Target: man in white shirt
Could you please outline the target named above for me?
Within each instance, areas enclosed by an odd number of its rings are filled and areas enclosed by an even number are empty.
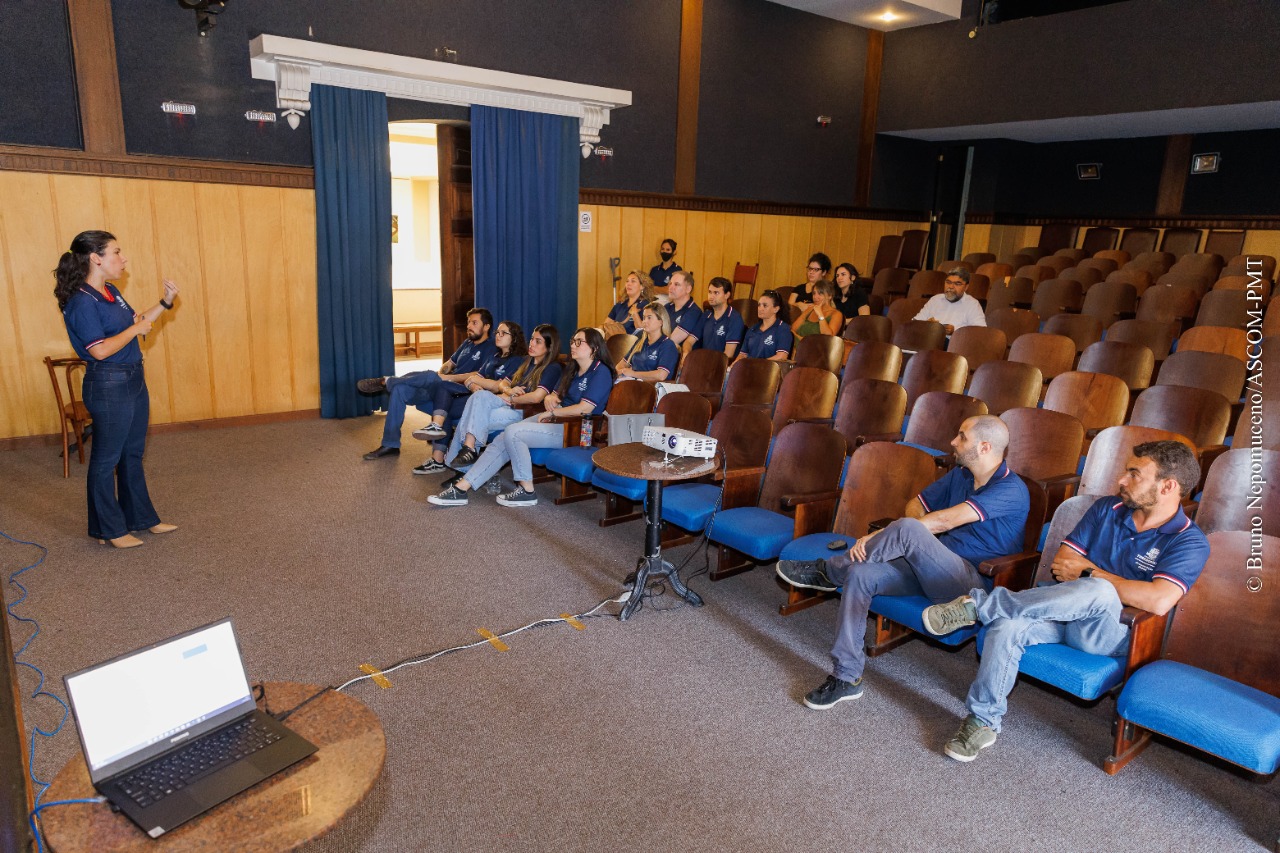
[[[982,307],[978,300],[967,294],[970,274],[965,267],[957,267],[947,272],[943,293],[933,296],[913,319],[918,320],[931,320],[943,324],[946,335],[950,336],[955,329],[967,326],[986,326],[985,315]]]

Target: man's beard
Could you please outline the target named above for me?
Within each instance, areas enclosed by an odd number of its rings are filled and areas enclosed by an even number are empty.
[[[1154,506],[1157,501],[1156,489],[1153,487],[1144,494],[1134,496],[1122,487],[1118,491],[1118,496],[1127,509],[1134,510],[1144,510],[1149,509]]]
[[[467,334],[467,339],[472,342],[477,342],[481,340],[483,336],[483,330],[474,332],[468,331]]]
[[[979,456],[979,449],[976,447],[970,447],[968,450],[955,453],[957,464],[967,468],[977,460]]]
[[[945,292],[945,297],[948,301],[953,303],[958,302],[962,298],[963,294],[956,292]]]

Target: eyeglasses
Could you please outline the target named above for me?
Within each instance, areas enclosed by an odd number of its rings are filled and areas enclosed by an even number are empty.
[[[819,266],[808,266],[806,270],[813,272],[823,272],[822,268]]]
[[[509,336],[512,334],[507,330],[503,329],[499,329],[497,333],[495,334],[500,335],[505,335]]]
[[[584,338],[575,337],[571,339],[570,344],[574,346],[579,346],[587,344],[587,340]]]

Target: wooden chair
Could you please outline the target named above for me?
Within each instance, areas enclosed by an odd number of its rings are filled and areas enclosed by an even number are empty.
[[[1034,365],[1039,368],[1045,381],[1050,382],[1056,377],[1073,369],[1077,352],[1076,343],[1069,337],[1062,335],[1034,332],[1019,336],[1011,345],[1007,361],[1020,362]]]
[[[79,372],[81,384],[87,366],[85,361],[78,358],[54,358],[46,356],[44,362],[47,368],[59,413],[64,473],[64,478],[69,478],[69,456],[72,446],[77,450],[80,464],[85,464],[84,446],[87,439],[86,429],[93,422],[87,408],[78,396],[75,376]],[[65,383],[67,397],[63,398],[62,387]]]
[[[905,322],[896,328],[891,342],[906,352],[918,352],[930,350],[943,350],[946,345],[946,336],[945,329],[941,323],[931,320],[916,320],[912,319]]]
[[[834,372],[821,368],[797,366],[790,370],[782,381],[773,415],[773,432],[776,437],[786,425],[798,421],[831,419],[839,392],[839,380]]]
[[[1155,284],[1181,287],[1193,290],[1200,299],[1211,290],[1212,283],[1217,279],[1216,275],[1211,272],[1189,272],[1184,269],[1180,270],[1175,268],[1157,278]]]
[[[1143,269],[1151,272],[1154,277],[1158,277],[1168,271],[1176,261],[1176,257],[1170,252],[1156,251],[1136,252],[1134,258],[1126,267]]]
[[[859,378],[871,378],[880,379],[896,383],[901,374],[902,364],[902,350],[895,345],[876,341],[868,341],[854,346],[850,352],[842,373],[844,383]]]
[[[871,294],[883,298],[886,303],[891,303],[897,297],[902,297],[906,295],[909,285],[911,273],[907,270],[891,266],[874,272],[874,277]]]
[[[1034,295],[1035,284],[1033,280],[1024,276],[1014,276],[1006,282],[993,284],[988,288],[987,298],[985,309],[988,312],[1000,309],[1014,308],[1025,309],[1030,308]]]
[[[1245,230],[1229,230],[1211,229],[1206,237],[1204,251],[1219,255],[1225,258],[1230,258],[1240,253],[1243,249],[1245,238]]]
[[[722,351],[703,349],[694,349],[683,359],[678,376],[677,382],[686,386],[689,391],[706,397],[711,404],[713,412],[718,409],[723,391],[729,361]]]
[[[1132,258],[1131,253],[1122,249],[1111,249],[1095,252],[1093,256],[1093,260],[1108,260],[1114,262],[1115,266],[1111,269],[1117,270],[1129,262]]]
[[[929,242],[929,231],[921,229],[910,229],[903,232],[900,252],[896,266],[905,269],[915,271],[923,268]]]
[[[1166,359],[1156,379],[1156,385],[1183,385],[1216,391],[1234,403],[1242,397],[1245,379],[1245,363],[1235,357],[1220,353],[1215,353],[1179,350]]]
[[[842,335],[845,340],[860,343],[876,341],[877,342],[890,343],[893,331],[893,324],[885,315],[871,314],[869,315],[856,315],[846,321]]]
[[[1083,251],[1088,255],[1093,256],[1096,252],[1115,249],[1120,233],[1118,229],[1110,227],[1091,227],[1086,230],[1081,246]]]
[[[865,443],[876,441],[902,441],[902,427],[906,413],[907,394],[904,388],[895,382],[872,378],[857,378],[844,383],[841,389],[833,427],[844,436],[850,453]]]
[[[1264,449],[1280,449],[1280,399],[1264,398],[1259,405],[1259,422],[1255,424],[1252,416],[1253,405],[1248,406],[1249,415],[1243,414],[1237,419],[1232,441],[1232,448],[1249,448],[1255,446],[1255,436],[1257,440],[1256,445]]]
[[[1004,359],[1008,344],[1007,338],[1002,329],[981,326],[966,326],[954,330],[947,344],[946,351],[963,356],[966,360],[971,374],[984,364],[991,361],[999,361]]]
[[[845,350],[843,339],[832,335],[814,334],[802,338],[795,347],[794,362],[796,367],[813,367],[827,370],[838,376],[840,372]]]
[[[1195,290],[1182,286],[1157,284],[1147,289],[1139,301],[1135,319],[1179,324],[1180,329],[1189,327],[1197,311],[1200,297]]]
[[[1162,362],[1169,356],[1175,337],[1174,327],[1171,323],[1132,319],[1118,321],[1109,328],[1106,335],[1106,341],[1142,344],[1150,350],[1157,364]]]
[[[1113,751],[1103,764],[1108,774],[1116,774],[1148,745],[1153,733],[1162,734],[1258,774],[1273,775],[1280,766],[1280,753],[1273,747],[1280,734],[1280,644],[1275,643],[1275,626],[1280,618],[1280,596],[1255,591],[1275,582],[1275,567],[1280,564],[1280,539],[1268,535],[1255,542],[1245,531],[1222,531],[1209,534],[1210,555],[1204,570],[1187,595],[1182,598],[1164,644],[1163,657],[1134,672],[1117,700]],[[1259,570],[1245,574],[1250,559],[1259,559]]]
[[[1158,233],[1155,228],[1126,228],[1120,240],[1120,250],[1127,252],[1133,257],[1146,253],[1154,252],[1156,248]]]
[[[1077,242],[1079,226],[1067,223],[1056,223],[1042,226],[1038,243],[1038,247],[1042,252],[1051,253],[1060,249],[1074,247]]]
[[[633,334],[616,334],[610,336],[606,341],[607,348],[611,364],[615,365],[627,357],[638,342],[638,336]]]
[[[1011,308],[991,309],[989,306],[986,315],[986,322],[988,327],[1000,329],[1005,332],[1007,340],[1012,344],[1019,337],[1024,334],[1038,332],[1041,324],[1041,317],[1033,311]]]
[[[913,320],[928,300],[920,298],[902,298],[890,303],[886,315],[895,331],[904,324]]]
[[[994,253],[986,252],[973,252],[965,255],[962,260],[963,263],[971,264],[971,271],[977,271],[982,266],[986,264],[992,264],[996,262],[997,257]]]
[[[1083,292],[1087,292],[1091,287],[1104,280],[1105,276],[1097,269],[1092,267],[1072,267],[1061,273],[1058,278],[1065,281],[1073,281],[1079,284]]]
[[[1100,320],[1094,316],[1081,314],[1061,313],[1048,317],[1043,328],[1044,333],[1066,336],[1073,341],[1077,355],[1081,353],[1090,345],[1102,339],[1104,330]]]
[[[1033,287],[1037,286],[1041,281],[1053,278],[1056,274],[1056,269],[1052,266],[1040,264],[1030,264],[1017,268],[1010,282],[1015,278],[1025,278],[1032,282]]]
[[[1248,361],[1247,354],[1248,347],[1245,330],[1241,328],[1230,328],[1219,326],[1201,326],[1197,325],[1185,331],[1178,340],[1178,352],[1190,352],[1195,351],[1227,354],[1243,361]]]
[[[1081,355],[1078,367],[1081,371],[1107,374],[1121,378],[1134,396],[1149,387],[1155,364],[1154,355],[1148,347],[1139,343],[1125,342],[1109,339],[1089,345]]]
[[[561,496],[555,499],[556,505],[594,499],[596,495],[590,487],[594,470],[592,459],[596,450],[607,443],[606,419],[604,415],[593,415],[594,422],[592,445],[588,447],[577,446],[582,417],[556,418],[565,424],[565,445],[561,448],[551,450],[542,463],[550,473],[561,476]],[[624,381],[614,385],[606,405],[606,412],[611,415],[630,414],[641,414],[653,411],[656,398],[656,388],[653,383],[638,381]]]
[[[1096,255],[1077,262],[1076,269],[1091,269],[1096,270],[1099,274],[1099,281],[1103,280],[1111,273],[1119,270],[1121,262],[1111,257],[1103,257]],[[1113,252],[1116,250],[1109,250]]]
[[[967,293],[985,307],[986,302],[988,298],[990,287],[990,281],[987,276],[979,273],[971,274]]]
[[[1108,279],[1092,287],[1085,293],[1080,313],[1097,318],[1104,329],[1109,328],[1115,321],[1136,317],[1137,290],[1132,283]]]
[[[879,281],[879,273],[884,270],[897,267],[902,247],[902,235],[884,235],[879,240],[871,269],[871,275]]]
[[[1251,275],[1258,272],[1264,280],[1275,281],[1276,276],[1277,260],[1275,256],[1255,253],[1237,254],[1229,259],[1221,274]]]
[[[945,273],[952,269],[962,267],[966,269],[971,275],[975,270],[977,265],[969,261],[951,258],[936,262],[934,270]]]
[[[1090,438],[1100,430],[1124,423],[1129,401],[1129,391],[1122,379],[1104,374],[1075,371],[1059,374],[1050,382],[1044,398],[1044,408],[1073,415],[1080,420],[1086,431],[1086,440]]]
[[[1133,448],[1140,444],[1155,441],[1179,441],[1193,451],[1197,450],[1192,441],[1183,435],[1159,428],[1127,425],[1106,428],[1097,433],[1089,445],[1077,489],[1078,494],[1096,496],[1115,496],[1119,477],[1124,473]]]
[[[1031,309],[1042,317],[1049,317],[1062,312],[1078,313],[1083,304],[1083,288],[1078,281],[1056,278],[1042,281],[1033,294]]]
[[[733,300],[732,305],[733,309],[743,318],[744,323],[748,328],[753,325],[758,321],[758,309],[759,301],[753,298],[740,298]]]
[[[1091,253],[1083,248],[1067,247],[1056,250],[1053,254],[1052,257],[1059,257],[1068,259],[1071,263],[1071,265],[1075,265],[1084,259],[1089,257]]]
[[[1195,517],[1196,524],[1206,533],[1227,530],[1247,532],[1257,531],[1267,536],[1280,536],[1280,513],[1263,510],[1280,502],[1280,450],[1242,447],[1220,454],[1209,467]]]
[[[1126,267],[1108,275],[1105,281],[1112,282],[1118,282],[1132,285],[1135,289],[1137,297],[1141,297],[1145,291],[1154,283],[1155,277],[1148,270]]]
[[[1035,407],[1039,402],[1044,386],[1043,377],[1039,368],[1027,363],[1002,361],[987,361],[972,374],[967,393],[986,402],[990,414],[999,415],[1012,408],[1025,407]]]
[[[749,286],[748,298],[754,299],[759,267],[759,263],[748,265],[736,261],[732,284],[732,295],[736,298],[738,285],[744,284]]]
[[[1166,228],[1161,236],[1159,249],[1164,252],[1168,252],[1177,257],[1197,253],[1203,233],[1202,229],[1184,228]]]
[[[1077,475],[1085,436],[1084,426],[1074,416],[1033,406],[1007,409],[1000,416],[1009,429],[1009,444],[1006,450],[1006,460],[1011,469],[1023,476],[1031,490],[1038,492],[1047,517],[1051,517],[1058,506],[1071,495],[1079,479]]]
[[[1201,451],[1211,447],[1220,447],[1224,444],[1231,420],[1231,403],[1219,393],[1201,388],[1169,385],[1157,385],[1145,390],[1138,395],[1129,420],[1130,425],[1160,428],[1186,436]]]
[[[905,443],[929,453],[941,467],[949,467],[954,460],[951,442],[957,435],[960,425],[968,418],[989,413],[983,400],[961,394],[942,391],[930,391],[919,395],[914,404],[909,404],[910,416],[904,438]]]
[[[826,559],[834,553],[827,546],[838,538],[849,544],[868,533],[872,522],[901,517],[908,503],[939,476],[940,472],[929,455],[920,450],[903,445],[876,442],[863,445],[853,450],[830,531],[816,531],[795,539],[782,549],[778,559],[797,560]],[[788,601],[781,606],[782,615],[788,615],[834,595],[788,587]]]
[[[988,262],[979,265],[975,271],[978,274],[984,275],[988,278],[990,286],[1003,283],[1008,279],[1013,276],[1014,268],[1009,264],[1003,263]]]
[[[926,392],[935,391],[944,391],[957,394],[962,392],[968,380],[968,371],[967,362],[964,357],[941,350],[924,350],[909,358],[900,382],[907,391],[907,410],[911,411],[919,397]]]
[[[908,298],[927,298],[943,292],[947,273],[936,270],[919,270],[913,274],[909,282],[907,294]]]
[[[598,523],[602,528],[639,519],[644,515],[640,509],[645,499],[647,480],[625,477],[595,468],[590,480],[592,488],[604,495],[604,513]],[[658,402],[656,412],[664,416],[664,426],[706,434],[712,417],[712,403],[704,396],[691,392],[673,392],[667,394]]]
[[[1219,290],[1209,292],[1201,299],[1193,327],[1223,327],[1241,330],[1245,329],[1249,315],[1250,305],[1245,290]],[[1179,349],[1184,348],[1180,340]]]
[[[771,413],[782,377],[781,362],[764,359],[744,358],[735,361],[729,370],[725,382],[721,408],[733,405],[750,405],[763,407]]]
[[[814,423],[790,423],[777,433],[767,467],[729,471],[725,478],[721,508],[708,525],[706,538],[717,546],[718,557],[710,578],[717,581],[750,569],[754,564],[774,562],[785,546],[797,537],[830,529],[838,496],[838,484],[846,453],[845,439],[828,426]]]
[[[1043,258],[1038,262],[1037,267],[1040,272],[1040,277],[1036,284],[1037,291],[1045,282],[1059,278],[1074,266],[1074,261],[1068,257],[1055,255],[1051,257]],[[1017,274],[1022,275],[1021,271]]]
[[[1173,274],[1183,274],[1199,276],[1210,283],[1218,279],[1225,264],[1223,257],[1215,253],[1194,253],[1179,257],[1169,272]]]

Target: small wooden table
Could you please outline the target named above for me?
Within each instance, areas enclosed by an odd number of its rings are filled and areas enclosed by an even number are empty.
[[[386,750],[384,733],[378,717],[363,703],[348,695],[329,691],[288,717],[284,723],[319,747],[315,754],[153,841],[122,813],[112,811],[108,803],[61,805],[41,812],[41,822],[49,849],[58,853],[74,851],[160,853],[164,851],[192,851],[258,853],[291,850],[326,833],[365,798],[382,771]],[[41,800],[47,802],[96,796],[82,755],[77,755],[61,770]],[[288,682],[266,682],[265,697],[274,713],[290,709],[322,689],[317,685]]]
[[[645,553],[638,561],[633,591],[619,615],[621,621],[628,619],[638,607],[649,579],[659,577],[668,579],[674,591],[693,606],[702,606],[703,600],[683,583],[673,565],[661,558],[661,505],[662,489],[665,482],[693,479],[713,472],[718,468],[715,459],[670,456],[639,443],[628,443],[601,448],[591,457],[595,466],[613,474],[647,481]]]
[[[413,353],[417,358],[423,355],[423,346],[420,335],[425,332],[441,332],[443,327],[441,323],[394,323],[393,328],[393,334],[405,334],[406,338],[405,344],[394,344],[397,354],[406,354]],[[433,344],[427,344],[426,347],[430,355],[433,348]]]

